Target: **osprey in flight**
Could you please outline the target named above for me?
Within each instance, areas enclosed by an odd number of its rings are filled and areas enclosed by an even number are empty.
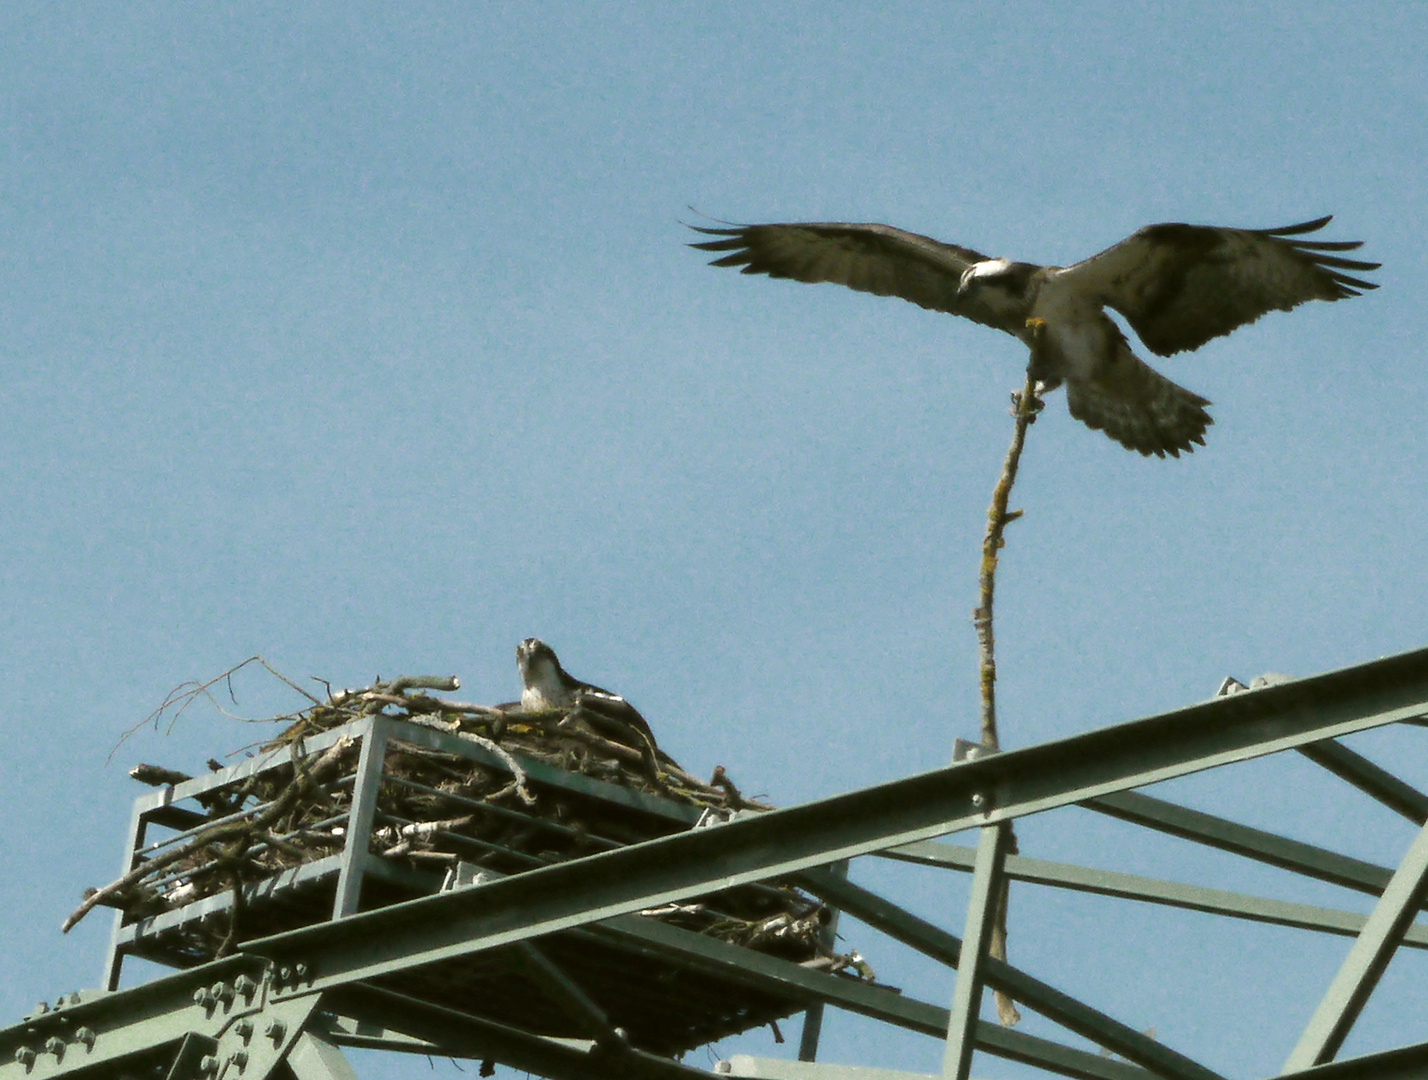
[[[1289,310],[1308,300],[1338,300],[1378,286],[1344,272],[1375,270],[1379,265],[1330,254],[1360,248],[1361,242],[1303,240],[1332,220],[1328,217],[1275,229],[1249,230],[1170,223],[1150,225],[1093,257],[1064,268],[989,258],[977,252],[881,224],[805,223],[694,229],[718,239],[690,245],[704,251],[729,252],[711,263],[806,282],[832,282],[877,295],[895,295],[926,308],[960,315],[1015,336],[1031,349],[1030,373],[1049,391],[1064,383],[1071,415],[1142,455],[1175,456],[1204,444],[1208,401],[1166,379],[1136,356],[1106,307],[1121,313],[1147,348],[1160,357],[1194,349],[1274,310]]]

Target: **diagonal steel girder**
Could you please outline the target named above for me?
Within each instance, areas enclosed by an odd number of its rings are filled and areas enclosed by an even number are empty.
[[[1004,823],[982,828],[974,867],[964,937],[951,1006],[942,1067],[942,1080],[967,1080],[969,1072],[982,993],[985,969],[1002,887],[1005,859],[1011,843],[1011,825]]]
[[[1362,931],[1367,917],[1361,913],[1314,906],[1073,864],[1009,855],[1005,864],[1005,875],[1010,880],[1134,901],[1179,908],[1269,924],[1354,937]],[[878,853],[886,859],[966,871],[974,869],[974,848],[937,841],[925,841]],[[1402,945],[1428,950],[1428,925],[1414,924],[1405,930]]]
[[[307,963],[320,989],[481,951],[670,901],[790,873],[873,851],[1004,820],[1428,714],[1428,649],[1405,654],[965,763],[842,795],[522,873],[473,889],[431,897],[248,943],[244,952]]]
[[[1179,1080],[1222,1080],[1216,1072],[1003,961],[983,956],[984,982],[1076,1033],[1123,1056],[1159,1076]],[[801,874],[798,884],[844,909],[847,913],[932,958],[961,970],[963,943],[954,936],[852,882],[840,880],[819,870]]]
[[[893,1025],[942,1039],[949,1028],[950,1010],[918,1000],[898,990],[805,968],[797,963],[753,951],[711,937],[638,916],[622,916],[595,925],[584,931],[629,945],[636,943],[677,963],[715,971],[764,992],[802,996]],[[975,1024],[975,1044],[980,1051],[1080,1080],[1150,1080],[1151,1074],[1141,1068],[983,1021]]]
[[[568,1041],[541,1037],[460,1010],[417,999],[388,989],[357,983],[322,996],[323,1006],[359,1020],[367,1020],[428,1041],[440,1052],[462,1057],[488,1058],[537,1075],[562,1080],[608,1080],[615,1076],[638,1080],[708,1080],[710,1074],[670,1059],[631,1048],[616,1051],[595,1046],[585,1050]]]
[[[1133,791],[1122,791],[1088,799],[1082,804],[1086,809],[1296,873],[1367,894],[1378,895],[1391,879],[1392,870],[1313,845]]]
[[[707,936],[639,916],[622,916],[579,931],[699,969],[719,972],[727,978],[763,992],[819,1001],[917,1033],[941,1038],[947,1030],[950,1011],[891,989],[810,969],[795,962],[756,952]],[[349,1028],[327,1026],[337,1043],[424,1053],[488,1058],[562,1080],[583,1078],[592,1066],[622,1059],[620,1054],[600,1056],[593,1043],[579,1048],[572,1039],[554,1039],[465,1014],[444,1012],[440,1006],[360,983],[324,994],[321,1005],[374,1023],[381,1031],[374,1041],[353,1034]],[[1154,1080],[1153,1074],[1133,1065],[979,1020],[975,1033],[978,1050],[1078,1080]],[[640,1054],[641,1068],[658,1070],[663,1059]],[[671,1072],[669,1080],[688,1073]]]
[[[1353,1058],[1345,1059],[1299,1071],[1281,1074],[1278,1080],[1421,1080],[1428,1075],[1428,1041]]]
[[[1391,959],[1428,888],[1428,826],[1424,826],[1409,849],[1286,1062],[1284,1072],[1307,1068],[1332,1060]]]
[[[1319,743],[1308,744],[1299,748],[1301,754],[1403,816],[1421,825],[1428,821],[1428,796],[1414,788],[1392,773],[1335,740],[1326,740]]]

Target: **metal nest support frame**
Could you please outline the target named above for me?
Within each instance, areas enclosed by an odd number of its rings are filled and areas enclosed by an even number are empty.
[[[239,896],[217,871],[222,863],[201,854],[164,867],[139,902],[127,902],[116,919],[103,987],[117,991],[126,955],[182,969],[213,959],[228,939],[252,940],[492,880],[570,857],[559,852],[531,855],[549,843],[597,851],[696,827],[704,808],[499,751],[496,745],[377,713],[269,751],[241,765],[176,784],[136,801],[124,871],[194,845],[201,835],[245,816],[259,816],[272,801],[237,807],[224,791],[285,787],[297,764],[310,777],[319,759],[346,761],[307,797],[315,822],[283,835],[264,833],[252,850],[308,839],[319,846],[292,853],[305,860],[280,869],[250,869]],[[479,1001],[485,1018],[564,1038],[591,1035],[591,1017],[602,1016],[640,1048],[670,1056],[800,1012],[803,997],[733,982],[716,970],[692,969],[652,953],[639,937],[579,928],[560,932],[537,944],[524,941],[456,960],[390,973],[381,983],[422,1000],[450,1005]],[[441,830],[446,848],[413,865],[407,856],[387,857],[368,848],[375,829],[430,829],[401,817],[398,796],[415,789],[435,818],[454,804],[494,826],[479,836]],[[491,804],[415,782],[409,764],[421,752],[429,763],[464,761],[506,775],[515,766],[532,805]],[[750,884],[659,915],[694,920],[698,930],[738,927],[751,907],[772,910],[774,924],[784,923],[792,891]],[[169,910],[154,911],[163,897],[182,896]],[[801,905],[816,913],[819,903],[804,899]]]
[[[494,1061],[556,1080],[625,1077],[693,1080],[712,1075],[644,1046],[615,1018],[606,975],[582,967],[580,957],[601,951],[704,982],[706,990],[807,1014],[800,1063],[735,1059],[734,1073],[797,1079],[897,1075],[813,1064],[822,1009],[829,1005],[945,1041],[944,1078],[964,1080],[974,1050],[1037,1066],[1051,1074],[1105,1080],[1215,1080],[1217,1072],[985,951],[991,912],[1003,877],[1331,933],[1353,939],[1280,1074],[1312,1080],[1428,1076],[1428,1041],[1338,1062],[1338,1051],[1398,945],[1428,948],[1428,929],[1412,923],[1428,891],[1428,798],[1335,740],[1353,733],[1428,718],[1428,650],[1421,650],[823,799],[362,911],[355,904],[371,867],[352,861],[325,870],[338,878],[320,921],[243,942],[234,954],[129,989],[73,994],[0,1033],[0,1080],[43,1080],[67,1074],[164,1080],[264,1080],[276,1070],[298,1080],[346,1080],[351,1074],[338,1048],[352,1046]],[[753,883],[793,881],[845,913],[958,970],[950,1009],[641,917],[640,911]],[[1287,750],[1297,751],[1419,825],[1420,832],[1395,870],[1155,799],[1134,788]],[[1068,806],[1083,808],[1378,897],[1368,916],[1014,856],[1006,852],[1006,825],[1018,817]],[[971,871],[970,902],[962,938],[921,919],[838,872],[844,859],[877,856]],[[528,1023],[493,999],[439,999],[426,989],[499,958],[507,958],[544,1003],[540,1023]],[[1126,1059],[1119,1061],[979,1020],[983,986],[1004,990],[1021,1004]],[[150,927],[157,936],[120,925],[106,978],[117,986],[117,956],[160,947],[160,915]],[[980,830],[975,850],[932,841],[965,828]],[[566,1034],[549,1034],[549,1015],[561,1016]]]

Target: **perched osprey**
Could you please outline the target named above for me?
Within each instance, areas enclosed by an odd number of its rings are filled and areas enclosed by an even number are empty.
[[[578,695],[586,691],[612,698],[619,696],[603,689],[573,678],[562,667],[553,649],[538,638],[527,638],[516,646],[516,657],[523,684],[521,707],[528,711],[541,711],[559,708],[570,708],[577,704]]]
[[[644,717],[620,695],[574,678],[564,670],[552,648],[538,638],[526,638],[516,648],[516,655],[523,686],[520,703],[521,711],[541,712],[553,709],[572,709],[571,717],[584,723],[599,734],[639,750],[653,779],[659,780],[659,762],[667,759],[657,746],[651,729]]]
[[[1031,348],[1030,372],[1049,390],[1065,383],[1070,415],[1143,455],[1177,456],[1204,443],[1209,401],[1167,380],[1138,358],[1106,308],[1120,312],[1149,350],[1162,357],[1194,349],[1273,310],[1289,310],[1308,300],[1338,300],[1378,286],[1343,271],[1369,271],[1381,265],[1327,254],[1358,249],[1362,242],[1311,242],[1295,238],[1318,231],[1331,217],[1263,231],[1169,223],[1150,225],[1091,258],[1064,268],[989,258],[974,251],[881,224],[815,223],[698,228],[694,231],[721,238],[690,245],[704,251],[729,252],[710,265],[741,267],[743,273],[812,282],[831,282],[878,295],[895,295],[926,308],[960,315],[1015,336]]]

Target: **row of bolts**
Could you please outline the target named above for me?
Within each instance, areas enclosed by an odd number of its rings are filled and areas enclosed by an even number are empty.
[[[246,999],[251,999],[258,989],[258,984],[248,976],[240,974],[231,985],[223,982],[216,983],[210,988],[199,988],[194,991],[192,999],[195,1004],[209,1010],[220,1002],[227,1004],[240,994]],[[295,978],[300,981],[306,977],[308,970],[305,964],[299,963],[292,968],[282,967],[278,973],[280,984]],[[284,1021],[274,1018],[269,1020],[265,1028],[265,1036],[280,1043],[287,1033]],[[74,1031],[74,1041],[84,1044],[87,1049],[92,1049],[97,1039],[96,1033],[88,1026],[82,1026]],[[43,1051],[61,1059],[67,1044],[66,1040],[54,1035],[45,1042]],[[14,1060],[27,1068],[37,1060],[36,1051],[22,1045],[14,1051]],[[253,1024],[248,1018],[241,1018],[234,1024],[234,1032],[246,1042],[252,1036]],[[206,1074],[216,1073],[220,1063],[216,1057],[208,1055],[200,1063],[200,1072]],[[247,1051],[237,1050],[229,1058],[241,1069],[248,1061]],[[41,1013],[50,1011],[43,1004],[36,1012]]]

